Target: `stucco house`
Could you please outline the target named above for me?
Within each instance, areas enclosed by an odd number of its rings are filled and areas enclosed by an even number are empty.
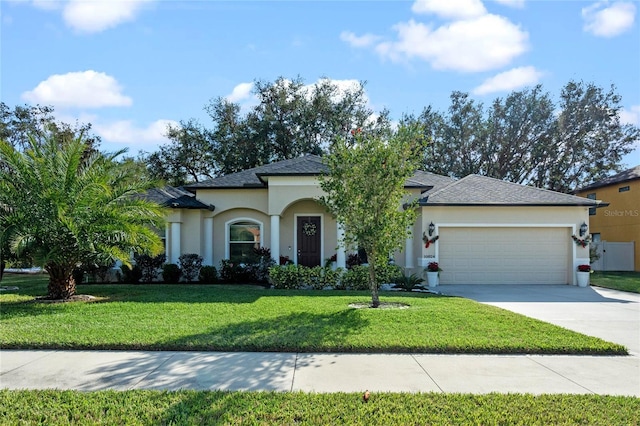
[[[476,175],[471,175],[458,180],[418,170],[406,183],[405,188],[414,197],[419,199],[418,218],[412,228],[412,237],[407,239],[403,251],[393,254],[395,262],[410,272],[421,273],[428,262],[439,261],[442,270],[440,284],[460,283],[471,284],[525,284],[529,283],[574,284],[577,264],[589,263],[589,250],[574,243],[571,235],[577,235],[581,225],[589,220],[589,208],[599,206],[599,201],[506,182]],[[240,262],[251,257],[253,247],[269,247],[274,260],[284,255],[297,264],[321,265],[335,253],[338,266],[344,266],[348,251],[338,245],[344,230],[316,200],[322,193],[317,177],[327,169],[319,156],[307,156],[278,162],[190,185],[164,200],[169,209],[165,236],[167,260],[175,263],[181,253],[197,253],[204,257],[204,264],[219,265],[221,260],[230,259]],[[425,244],[423,236],[437,241]]]
[[[631,243],[621,247],[621,252],[615,255],[631,257],[627,262],[618,262],[623,259],[615,259],[617,264],[633,263],[633,270],[640,271],[640,251],[636,245],[640,240],[640,165],[616,174],[575,191],[576,195],[592,199],[604,199],[609,205],[601,209],[590,209],[590,231],[595,242]],[[606,269],[619,269],[615,267]]]

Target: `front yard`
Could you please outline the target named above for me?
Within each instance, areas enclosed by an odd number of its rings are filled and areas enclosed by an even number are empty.
[[[626,354],[624,347],[504,310],[460,298],[435,296],[412,293],[382,292],[381,301],[407,304],[410,308],[381,310],[349,308],[349,303],[370,301],[368,292],[267,290],[254,286],[177,285],[81,285],[77,293],[95,295],[98,299],[93,302],[51,303],[34,302],[33,297],[46,294],[46,276],[8,276],[1,285],[18,285],[18,291],[0,293],[0,348],[28,349],[118,349],[315,352],[364,352],[565,354]]]
[[[275,424],[318,425],[341,424],[391,425],[426,424],[456,425],[461,424],[557,425],[570,424],[608,425],[637,425],[640,421],[640,398],[588,395],[528,395],[506,394],[471,395],[424,393],[373,393],[368,404],[362,403],[362,394],[346,393],[319,394],[292,392],[243,392],[197,391],[164,392],[139,390],[123,392],[109,391],[92,392],[62,391],[0,391],[0,422],[4,424],[106,424],[154,425],[161,424],[197,425],[206,424]]]
[[[597,286],[636,293],[640,293],[640,272],[594,272],[591,276],[591,284]]]

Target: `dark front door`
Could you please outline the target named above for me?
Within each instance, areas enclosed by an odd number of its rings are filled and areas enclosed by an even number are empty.
[[[297,216],[297,240],[298,264],[311,267],[321,265],[321,221],[319,216]]]

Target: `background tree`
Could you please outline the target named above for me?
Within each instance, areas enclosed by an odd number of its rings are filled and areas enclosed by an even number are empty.
[[[640,129],[632,125],[620,123],[621,99],[613,86],[607,91],[593,84],[570,81],[562,90],[559,103],[555,104],[541,86],[513,92],[506,97],[495,99],[489,108],[475,102],[466,93],[452,92],[451,105],[446,114],[435,111],[429,106],[415,121],[424,126],[426,134],[433,138],[433,143],[425,149],[423,164],[426,169],[441,174],[458,177],[473,173],[522,184],[527,184],[562,192],[567,192],[621,170],[621,158],[630,152],[634,143],[640,139]]]
[[[244,111],[239,104],[220,97],[213,99],[204,107],[211,119],[211,127],[198,126],[193,119],[181,124],[181,129],[170,128],[168,134],[172,142],[146,157],[151,173],[173,185],[180,185],[214,176],[232,173],[276,161],[298,157],[305,154],[324,154],[335,137],[348,137],[351,128],[361,128],[371,131],[389,129],[390,123],[387,110],[374,116],[364,92],[364,82],[346,87],[323,77],[313,85],[305,85],[301,77],[291,80],[280,77],[273,82],[256,81],[253,92],[259,102]]]
[[[147,155],[143,154],[140,161],[146,163],[148,171],[152,178],[164,181],[171,186],[179,186],[189,182],[197,182],[214,177],[216,170],[216,166],[213,156],[211,140],[207,130],[202,127],[197,121],[192,119],[186,122],[180,122],[179,126],[167,126],[166,136],[172,141],[168,144],[161,146],[159,150]]]
[[[378,284],[376,278],[376,268],[388,262],[389,255],[396,250],[401,249],[408,235],[407,229],[415,222],[416,212],[414,208],[401,209],[402,203],[409,203],[408,198],[409,194],[404,188],[406,180],[413,175],[420,164],[420,153],[424,148],[423,130],[415,124],[403,124],[395,132],[384,135],[355,131],[354,140],[350,141],[345,138],[340,138],[332,145],[330,153],[324,159],[328,167],[328,173],[320,178],[320,186],[327,193],[320,200],[345,228],[345,239],[340,243],[347,247],[359,247],[364,249],[367,255],[369,266],[369,281],[372,298],[372,307],[379,307]]]
[[[61,141],[74,138],[78,134],[83,134],[89,151],[97,149],[101,141],[99,137],[91,133],[92,124],[78,123],[72,124],[56,121],[53,115],[54,109],[50,106],[31,105],[15,106],[12,110],[5,102],[0,102],[0,140],[3,140],[20,151],[30,147],[29,136],[35,136],[37,141],[44,140],[46,135],[52,134],[57,140]]]
[[[128,163],[119,163],[115,158],[125,151],[107,154],[94,151],[85,157],[89,144],[81,137],[60,141],[54,133],[43,139],[29,138],[29,148],[21,152],[5,141],[0,141],[0,159],[7,167],[0,169],[0,233],[8,242],[12,252],[28,251],[37,263],[49,273],[48,298],[63,299],[74,295],[76,288],[72,273],[74,268],[82,263],[102,265],[118,259],[128,264],[130,252],[156,254],[162,251],[161,239],[152,231],[151,226],[160,227],[163,221],[163,212],[160,206],[135,196],[149,188],[153,182],[141,179],[137,168]]]

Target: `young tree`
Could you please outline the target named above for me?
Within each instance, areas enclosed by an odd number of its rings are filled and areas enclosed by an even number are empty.
[[[380,134],[368,134],[359,130],[355,131],[353,140],[341,138],[332,144],[330,154],[324,157],[328,170],[327,175],[321,176],[320,186],[327,194],[319,199],[345,228],[345,239],[340,243],[347,247],[359,247],[364,249],[367,255],[369,266],[369,281],[372,298],[372,307],[379,307],[378,285],[376,278],[376,268],[388,262],[389,255],[397,249],[401,249],[408,234],[408,229],[416,220],[416,211],[411,205],[418,200],[409,200],[409,194],[404,188],[406,180],[414,174],[420,163],[424,142],[423,131],[419,126],[402,124],[397,131],[387,133],[386,137]]]
[[[125,151],[108,154],[93,151],[87,156],[87,143],[81,136],[61,141],[52,134],[40,140],[30,136],[28,149],[21,152],[6,142],[0,140],[0,162],[6,165],[0,172],[0,234],[4,240],[9,241],[12,252],[28,251],[38,265],[42,265],[49,274],[48,299],[64,299],[73,296],[76,290],[72,272],[80,264],[105,264],[118,259],[128,264],[131,252],[156,254],[162,251],[161,239],[152,231],[151,226],[160,227],[163,221],[163,212],[160,206],[135,196],[149,188],[152,182],[141,178],[139,170],[127,163],[119,163],[115,158]]]

